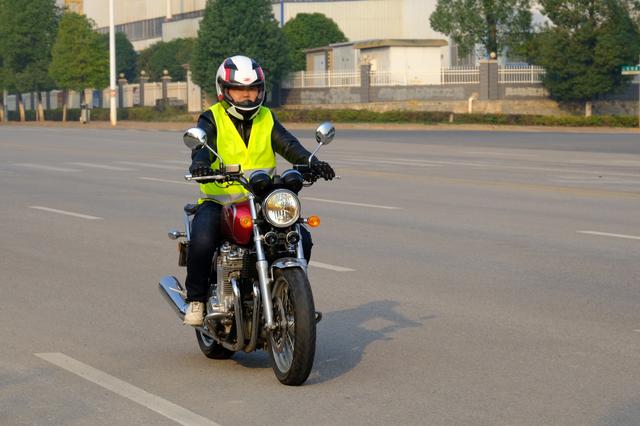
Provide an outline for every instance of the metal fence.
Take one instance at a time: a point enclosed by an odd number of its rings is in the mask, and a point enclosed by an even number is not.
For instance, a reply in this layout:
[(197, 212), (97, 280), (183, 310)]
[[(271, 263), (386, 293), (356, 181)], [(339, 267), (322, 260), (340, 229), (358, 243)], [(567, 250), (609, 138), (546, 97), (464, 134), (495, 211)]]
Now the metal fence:
[(338, 87), (356, 87), (360, 86), (360, 72), (316, 72), (299, 71), (290, 74), (288, 78), (283, 81), (282, 87), (287, 89), (298, 88), (315, 88)]
[(504, 84), (533, 84), (542, 83), (542, 79), (546, 71), (541, 66), (506, 66), (504, 67), (500, 67), (498, 71), (499, 77), (499, 83)]
[[(89, 89), (85, 91), (85, 100), (92, 108), (110, 108), (109, 93), (109, 89), (105, 89), (101, 91)], [(140, 106), (140, 84), (127, 84), (123, 86), (123, 107), (127, 108), (135, 106)], [(162, 99), (162, 83), (158, 82), (151, 82), (144, 85), (144, 106), (155, 106), (157, 100)], [(59, 90), (55, 90), (48, 92), (42, 92), (41, 97), (45, 110), (62, 108), (63, 102), (63, 92)], [(167, 89), (167, 94), (168, 98), (174, 98), (186, 102), (188, 98), (188, 87), (186, 82), (169, 82)], [(79, 92), (69, 91), (67, 98), (67, 108), (80, 108), (81, 97)], [(26, 110), (35, 110), (36, 106), (36, 99), (35, 93), (23, 93), (22, 97), (24, 104)], [(17, 97), (14, 93), (7, 96), (7, 111), (17, 111)], [(119, 95), (119, 89), (115, 91)]]
[[(478, 66), (456, 66), (458, 67), (443, 68), (439, 71), (432, 72), (390, 71), (371, 71), (370, 76), (371, 86), (399, 86), (422, 85), (447, 85), (480, 84), (480, 71)], [(302, 88), (355, 87), (360, 86), (360, 71), (340, 72), (316, 72), (298, 71), (290, 74), (288, 78), (283, 81), (283, 88), (289, 89)], [(499, 68), (499, 83), (518, 84), (540, 84), (545, 71), (541, 66), (507, 66)]]

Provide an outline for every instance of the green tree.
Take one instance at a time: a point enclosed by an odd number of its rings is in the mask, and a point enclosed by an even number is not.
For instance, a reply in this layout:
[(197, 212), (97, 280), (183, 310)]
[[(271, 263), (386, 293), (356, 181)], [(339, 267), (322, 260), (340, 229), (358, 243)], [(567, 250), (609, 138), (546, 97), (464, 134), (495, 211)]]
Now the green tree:
[(39, 119), (44, 119), (44, 113), (41, 102), (40, 91), (50, 88), (51, 83), (47, 71), (51, 58), (51, 51), (57, 30), (59, 11), (54, 0), (0, 0), (0, 53), (2, 70), (0, 72), (3, 87), (9, 90), (17, 92), (18, 96), (21, 121), (24, 121), (24, 106), (22, 100), (21, 93), (35, 91), (37, 95)]
[(217, 69), (225, 57), (240, 54), (254, 58), (264, 69), (268, 86), (278, 83), (290, 69), (289, 59), (289, 50), (286, 40), (273, 15), (270, 0), (209, 0), (200, 27), (192, 61), (193, 80), (211, 95), (215, 94), (215, 77)]
[(159, 42), (154, 44), (141, 52), (139, 58), (138, 69), (146, 72), (152, 80), (158, 81), (162, 76), (166, 68), (174, 81), (182, 81), (186, 80), (186, 74), (183, 65), (191, 62), (192, 55), (196, 41), (196, 38), (183, 38), (165, 42)]
[(465, 55), (472, 52), (476, 44), (482, 44), (487, 53), (495, 52), (499, 56), (507, 46), (510, 52), (521, 54), (526, 51), (527, 42), (531, 33), (531, 24), (532, 16), (530, 10), (531, 0), (438, 0), (436, 8), (430, 17), (430, 24), (433, 29), (451, 37), (458, 47), (460, 55)]
[[(124, 32), (116, 32), (115, 36), (116, 58), (116, 72), (118, 76), (122, 73), (124, 74), (126, 79), (130, 82), (134, 81), (137, 77), (136, 72), (137, 68), (138, 54)], [(102, 35), (104, 45), (107, 50), (109, 49), (109, 33)]]
[(326, 46), (330, 44), (348, 41), (344, 34), (333, 20), (320, 13), (300, 13), (294, 18), (288, 21), (283, 28), (284, 33), (291, 49), (291, 55), (290, 55), (293, 71), (305, 70), (306, 66), (306, 56), (304, 50), (311, 48)]
[(533, 55), (536, 63), (544, 67), (546, 72), (543, 82), (553, 98), (560, 101), (585, 101), (585, 115), (591, 115), (592, 101), (602, 95), (611, 93), (628, 83), (629, 78), (621, 75), (621, 65), (636, 63), (640, 48), (638, 30), (629, 14), (629, 10), (617, 0), (540, 0), (542, 12), (552, 22), (542, 29), (535, 39)]
[(108, 51), (105, 47), (102, 36), (93, 31), (93, 22), (81, 15), (75, 13), (67, 12), (62, 17), (57, 38), (53, 47), (53, 59), (49, 68), (50, 75), (55, 81), (58, 87), (65, 91), (65, 100), (63, 110), (63, 120), (66, 120), (66, 90), (80, 91), (84, 100), (84, 89), (90, 88), (101, 89), (108, 85), (109, 75), (109, 58)]

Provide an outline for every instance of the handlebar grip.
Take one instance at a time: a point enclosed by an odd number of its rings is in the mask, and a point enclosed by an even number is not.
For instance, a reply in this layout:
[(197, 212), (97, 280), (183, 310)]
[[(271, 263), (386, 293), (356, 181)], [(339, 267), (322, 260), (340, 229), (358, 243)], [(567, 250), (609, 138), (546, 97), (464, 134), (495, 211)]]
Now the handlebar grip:
[(192, 174), (188, 174), (184, 176), (185, 180), (190, 181), (194, 181), (196, 182), (213, 180), (218, 181), (224, 181), (227, 177), (223, 175), (218, 175), (196, 176), (192, 176)]

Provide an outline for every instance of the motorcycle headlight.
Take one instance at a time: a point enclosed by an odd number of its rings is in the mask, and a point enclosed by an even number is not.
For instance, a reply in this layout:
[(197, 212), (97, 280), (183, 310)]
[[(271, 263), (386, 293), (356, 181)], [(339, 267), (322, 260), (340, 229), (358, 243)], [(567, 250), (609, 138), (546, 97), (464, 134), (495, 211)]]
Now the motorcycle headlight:
[(299, 200), (293, 192), (283, 189), (278, 189), (267, 196), (262, 205), (265, 218), (271, 225), (282, 228), (291, 226), (299, 219), (301, 210)]

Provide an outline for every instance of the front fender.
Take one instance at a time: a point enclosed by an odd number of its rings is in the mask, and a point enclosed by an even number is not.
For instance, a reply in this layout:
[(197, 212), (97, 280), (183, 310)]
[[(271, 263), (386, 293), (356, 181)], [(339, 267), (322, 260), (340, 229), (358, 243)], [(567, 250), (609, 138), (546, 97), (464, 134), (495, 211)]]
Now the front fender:
[(299, 268), (307, 275), (307, 264), (305, 259), (301, 259), (290, 257), (284, 257), (286, 258), (281, 258), (274, 262), (270, 267), (270, 273), (272, 280), (274, 275), (274, 269), (280, 269)]

